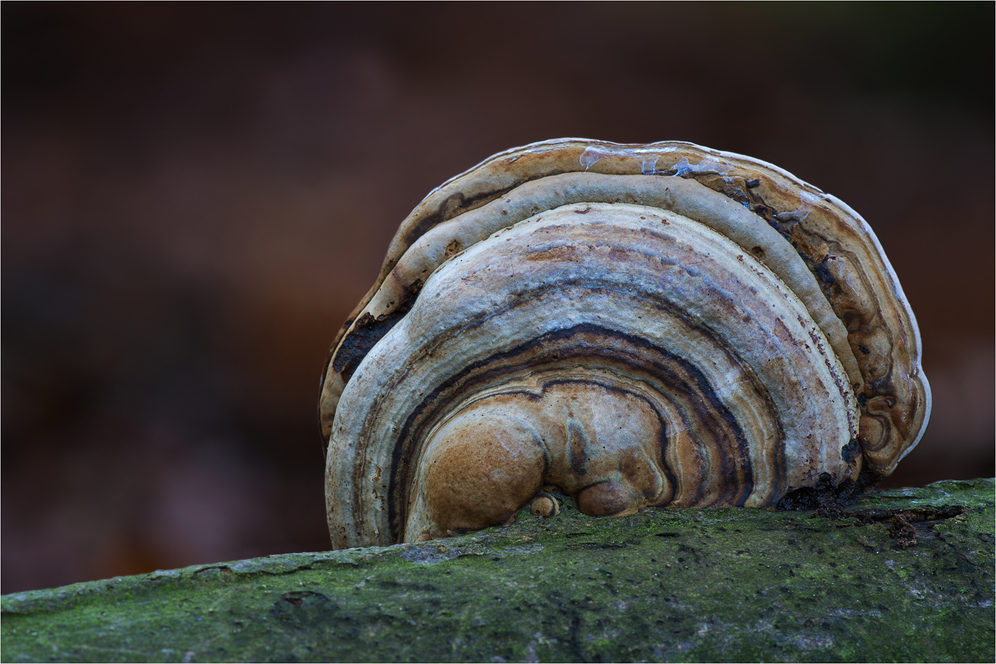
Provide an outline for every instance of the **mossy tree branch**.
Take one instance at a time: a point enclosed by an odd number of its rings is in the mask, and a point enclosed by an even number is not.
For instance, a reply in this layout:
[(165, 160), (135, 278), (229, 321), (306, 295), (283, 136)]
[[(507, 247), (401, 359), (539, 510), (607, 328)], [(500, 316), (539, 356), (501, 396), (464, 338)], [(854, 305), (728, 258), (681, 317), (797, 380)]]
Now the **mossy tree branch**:
[(547, 520), (523, 513), (511, 526), (426, 543), (322, 553), (293, 554), (173, 570), (3, 596), (2, 653), (3, 661), (156, 660), (547, 661), (649, 660), (994, 661), (994, 480), (944, 481), (924, 488), (874, 492), (848, 507), (843, 518), (831, 519), (805, 512), (778, 512), (744, 509), (653, 509), (622, 519), (585, 517), (566, 500), (560, 515)]

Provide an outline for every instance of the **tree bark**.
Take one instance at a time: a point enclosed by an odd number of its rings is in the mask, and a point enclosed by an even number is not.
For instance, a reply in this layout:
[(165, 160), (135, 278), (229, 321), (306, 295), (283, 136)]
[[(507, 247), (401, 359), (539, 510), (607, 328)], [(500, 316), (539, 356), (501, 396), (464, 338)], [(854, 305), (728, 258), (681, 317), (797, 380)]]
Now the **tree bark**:
[(746, 509), (652, 509), (624, 518), (587, 518), (564, 499), (560, 515), (546, 519), (523, 512), (512, 525), (431, 542), (320, 553), (299, 553), (179, 569), (2, 596), (2, 660), (7, 661), (568, 661), (758, 661), (994, 661), (994, 479), (940, 482), (926, 487), (868, 493), (838, 515)]

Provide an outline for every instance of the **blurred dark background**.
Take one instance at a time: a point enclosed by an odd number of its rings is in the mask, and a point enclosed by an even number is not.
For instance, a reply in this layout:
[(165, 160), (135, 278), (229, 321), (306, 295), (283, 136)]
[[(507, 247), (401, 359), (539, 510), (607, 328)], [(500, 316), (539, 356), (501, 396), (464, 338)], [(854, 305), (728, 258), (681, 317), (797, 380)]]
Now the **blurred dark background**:
[(340, 4), (4, 4), (2, 13), (2, 593), (197, 563), (327, 547), (316, 401), (327, 347), (347, 315), (372, 282), (397, 224), (432, 188), (497, 151), (541, 139), (576, 135), (625, 142), (683, 139), (768, 160), (844, 199), (875, 227), (921, 324), (926, 372), (934, 391), (934, 415), (920, 446), (903, 462), (889, 484), (908, 485), (994, 473), (994, 4)]

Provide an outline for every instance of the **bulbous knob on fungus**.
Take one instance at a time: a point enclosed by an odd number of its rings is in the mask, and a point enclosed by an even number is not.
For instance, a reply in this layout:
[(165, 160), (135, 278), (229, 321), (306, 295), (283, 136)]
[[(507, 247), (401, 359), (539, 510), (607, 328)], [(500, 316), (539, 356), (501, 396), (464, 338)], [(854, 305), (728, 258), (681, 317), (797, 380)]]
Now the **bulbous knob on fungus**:
[(543, 487), (557, 486), (587, 515), (625, 515), (650, 506), (775, 506), (786, 496), (830, 478), (840, 495), (855, 492), (889, 475), (918, 441), (929, 417), (930, 391), (920, 365), (921, 345), (915, 319), (893, 270), (868, 224), (840, 200), (763, 161), (680, 142), (629, 145), (561, 138), (502, 152), (432, 191), (408, 216), (392, 241), (379, 278), (337, 335), (323, 380), (319, 417), (327, 445), (326, 502), (332, 545), (337, 548), (423, 540), (508, 522), (524, 506), (551, 516), (559, 508)]

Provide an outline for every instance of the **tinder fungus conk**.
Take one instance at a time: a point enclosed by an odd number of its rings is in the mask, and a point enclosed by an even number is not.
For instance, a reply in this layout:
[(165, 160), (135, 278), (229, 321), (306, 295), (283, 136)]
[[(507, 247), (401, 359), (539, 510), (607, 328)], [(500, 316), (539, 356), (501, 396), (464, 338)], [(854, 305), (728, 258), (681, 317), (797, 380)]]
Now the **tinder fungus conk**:
[(400, 225), (377, 281), (340, 331), (332, 347), (319, 404), (327, 447), (326, 496), (330, 534), (335, 548), (421, 540), (504, 523), (553, 484), (589, 515), (623, 515), (650, 506), (775, 506), (785, 495), (830, 479), (841, 496), (858, 491), (890, 474), (923, 434), (930, 407), (930, 389), (921, 369), (919, 332), (897, 278), (868, 224), (844, 203), (768, 163), (679, 141), (630, 146), (577, 138), (536, 143), (496, 155), (431, 192)]

